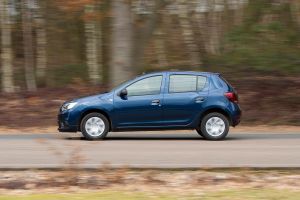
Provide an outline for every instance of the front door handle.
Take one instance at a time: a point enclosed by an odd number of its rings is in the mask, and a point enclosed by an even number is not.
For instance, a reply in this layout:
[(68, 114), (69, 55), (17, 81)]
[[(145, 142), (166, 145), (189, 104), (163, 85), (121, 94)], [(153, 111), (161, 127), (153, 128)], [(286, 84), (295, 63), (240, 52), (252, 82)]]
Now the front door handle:
[(195, 99), (195, 103), (200, 103), (204, 102), (205, 98), (203, 97), (198, 97)]
[(152, 101), (151, 104), (152, 105), (159, 105), (160, 107), (160, 100), (156, 99)]

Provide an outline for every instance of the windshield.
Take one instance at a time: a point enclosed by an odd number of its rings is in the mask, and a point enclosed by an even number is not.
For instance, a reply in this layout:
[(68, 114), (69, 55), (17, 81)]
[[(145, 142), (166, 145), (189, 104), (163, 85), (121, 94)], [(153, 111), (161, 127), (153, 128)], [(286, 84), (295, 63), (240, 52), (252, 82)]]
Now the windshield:
[(117, 90), (121, 88), (125, 85), (131, 81), (133, 80), (131, 79), (132, 80), (127, 80), (122, 82), (117, 86), (112, 89), (111, 91)]

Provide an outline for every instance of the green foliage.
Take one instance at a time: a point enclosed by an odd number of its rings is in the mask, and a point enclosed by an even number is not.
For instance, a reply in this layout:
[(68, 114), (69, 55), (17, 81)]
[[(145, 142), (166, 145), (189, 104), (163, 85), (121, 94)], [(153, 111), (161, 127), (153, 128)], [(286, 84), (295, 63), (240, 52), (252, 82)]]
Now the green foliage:
[(251, 2), (246, 12), (246, 18), (243, 24), (235, 28), (225, 35), (224, 44), (224, 52), (219, 56), (211, 58), (211, 63), (229, 66), (238, 70), (251, 69), (263, 71), (276, 71), (288, 73), (300, 72), (300, 34), (296, 27), (292, 21), (289, 8), (285, 5), (273, 5), (264, 1), (251, 1)]

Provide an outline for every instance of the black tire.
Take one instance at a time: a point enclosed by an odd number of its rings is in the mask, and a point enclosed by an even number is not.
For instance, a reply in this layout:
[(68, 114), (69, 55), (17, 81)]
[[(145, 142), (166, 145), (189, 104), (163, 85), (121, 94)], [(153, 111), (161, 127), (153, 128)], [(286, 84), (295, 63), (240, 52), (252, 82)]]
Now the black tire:
[[(203, 137), (208, 140), (222, 140), (228, 135), (229, 129), (229, 119), (228, 121), (227, 117), (220, 113), (214, 112), (215, 113), (210, 113), (204, 116), (202, 120), (201, 119), (200, 131), (197, 132)], [(206, 129), (206, 124), (209, 119), (214, 118), (212, 117), (217, 117), (221, 119), (224, 122), (225, 128), (223, 132), (216, 136), (213, 135), (208, 133), (208, 131)]]
[(204, 137), (200, 127), (196, 129), (197, 133), (202, 137)]
[[(107, 118), (103, 115), (99, 113), (90, 113), (85, 116), (84, 117), (81, 122), (81, 131), (86, 140), (103, 140), (106, 136), (109, 130), (109, 122)], [(86, 122), (93, 117), (97, 117), (101, 119), (104, 123), (104, 130), (102, 134), (98, 136), (94, 136), (88, 133), (88, 132), (85, 127), (86, 127)]]

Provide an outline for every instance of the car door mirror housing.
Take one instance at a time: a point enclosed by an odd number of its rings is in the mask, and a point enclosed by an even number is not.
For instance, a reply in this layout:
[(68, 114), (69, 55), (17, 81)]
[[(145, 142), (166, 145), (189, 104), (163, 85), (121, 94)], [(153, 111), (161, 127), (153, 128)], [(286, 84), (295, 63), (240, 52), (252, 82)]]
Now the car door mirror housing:
[(119, 92), (119, 96), (122, 97), (126, 97), (128, 94), (127, 89), (123, 89)]

